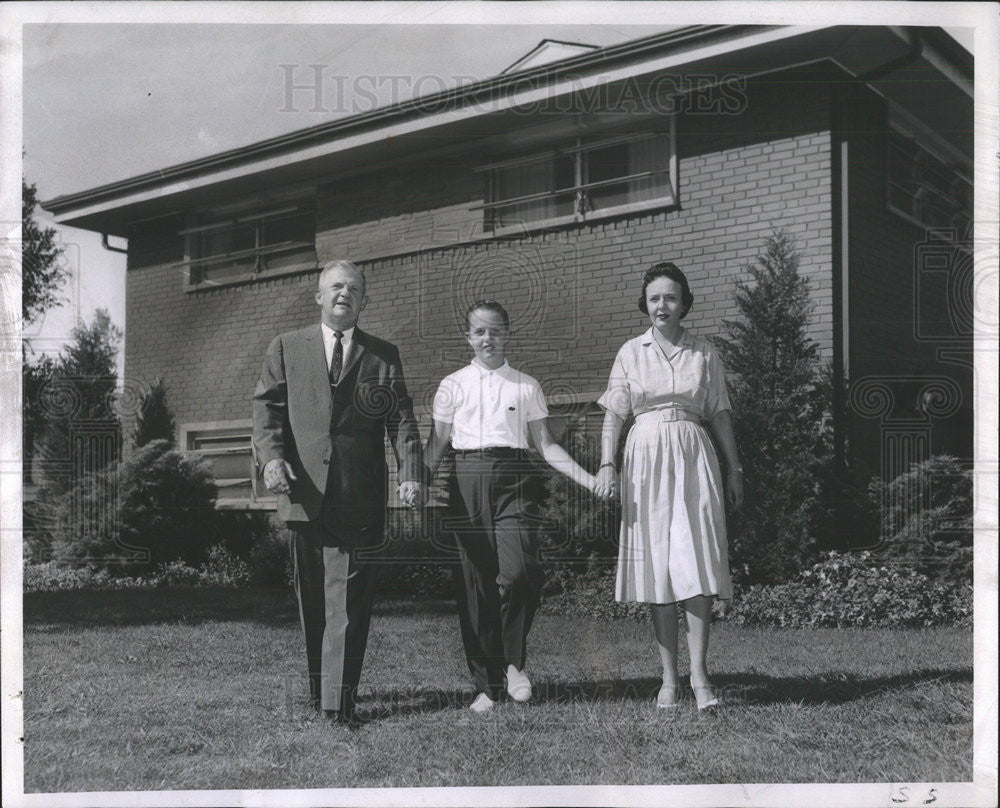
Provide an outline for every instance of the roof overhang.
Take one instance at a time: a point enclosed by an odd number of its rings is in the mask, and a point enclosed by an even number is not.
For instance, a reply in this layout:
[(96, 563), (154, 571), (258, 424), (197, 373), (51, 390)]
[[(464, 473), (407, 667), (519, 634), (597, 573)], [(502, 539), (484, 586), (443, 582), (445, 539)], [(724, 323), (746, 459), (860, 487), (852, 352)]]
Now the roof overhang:
[[(955, 121), (969, 121), (968, 144), (962, 143), (962, 132), (954, 134), (959, 149), (971, 154), (972, 58), (939, 29), (906, 29), (887, 27), (695, 26), (684, 28), (374, 110), (77, 193), (60, 196), (42, 203), (59, 223), (126, 237), (129, 224), (275, 187), (316, 181), (329, 182), (380, 166), (455, 150), (455, 142), (468, 144), (525, 126), (543, 110), (552, 110), (560, 98), (593, 92), (594, 88), (667, 73), (679, 77), (691, 74), (725, 76), (758, 74), (797, 65), (833, 62), (854, 76), (862, 76), (895, 59), (902, 63), (892, 73), (872, 79), (871, 86), (933, 125), (955, 126)], [(928, 78), (933, 74), (933, 98), (928, 98)]]

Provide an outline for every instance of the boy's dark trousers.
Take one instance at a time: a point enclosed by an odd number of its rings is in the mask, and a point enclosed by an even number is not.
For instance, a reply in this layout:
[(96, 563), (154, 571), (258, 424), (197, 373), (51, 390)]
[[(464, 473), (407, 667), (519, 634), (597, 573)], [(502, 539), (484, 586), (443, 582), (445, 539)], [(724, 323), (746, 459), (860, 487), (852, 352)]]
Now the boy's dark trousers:
[(450, 517), (446, 525), (455, 535), (461, 563), (456, 568), (456, 588), (463, 642), (470, 671), (479, 690), (495, 700), (502, 695), (507, 664), (523, 670), (526, 654), (526, 639), (538, 604), (544, 577), (538, 559), (538, 529), (540, 525), (537, 489), (541, 480), (525, 451), (497, 448), (455, 452), (455, 469), (450, 479)]

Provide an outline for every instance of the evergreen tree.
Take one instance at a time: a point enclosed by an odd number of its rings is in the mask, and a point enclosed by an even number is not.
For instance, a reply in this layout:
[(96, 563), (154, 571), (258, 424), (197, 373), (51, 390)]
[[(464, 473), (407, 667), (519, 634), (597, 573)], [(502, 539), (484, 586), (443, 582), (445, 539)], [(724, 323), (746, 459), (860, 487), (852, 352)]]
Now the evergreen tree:
[[(59, 260), (63, 250), (55, 244), (56, 232), (53, 228), (41, 228), (35, 220), (36, 188), (22, 179), (22, 239), (21, 262), (22, 288), (22, 317), (24, 325), (33, 322), (49, 308), (60, 302), (58, 293), (68, 276), (68, 270)], [(26, 338), (22, 343), (23, 416), (22, 425), (22, 442), (24, 477), (26, 482), (32, 482), (32, 471), (36, 440), (44, 430), (44, 415), (38, 396), (43, 386), (55, 374), (55, 361), (47, 356), (34, 357)]]
[(22, 359), (23, 441), (22, 446), (24, 479), (27, 484), (33, 482), (33, 465), (36, 441), (44, 431), (45, 413), (39, 398), (40, 392), (56, 373), (56, 362), (52, 357), (45, 355), (36, 357), (30, 353), (27, 341), (22, 341)]
[(22, 316), (25, 323), (31, 322), (61, 300), (57, 294), (69, 275), (68, 269), (58, 261), (63, 249), (55, 244), (56, 231), (52, 228), (41, 228), (34, 218), (36, 203), (36, 189), (33, 184), (29, 185), (22, 180)]
[(91, 324), (80, 324), (73, 329), (71, 342), (63, 348), (52, 375), (39, 390), (38, 407), (45, 424), (42, 452), (45, 478), (40, 499), (66, 491), (87, 474), (102, 470), (119, 458), (121, 447), (121, 426), (114, 404), (117, 381), (116, 357), (122, 334), (112, 322), (106, 310), (98, 309)]
[(161, 379), (156, 377), (148, 392), (143, 395), (133, 433), (133, 441), (136, 448), (141, 447), (155, 440), (165, 440), (172, 449), (175, 443), (175, 421), (166, 403), (166, 391)]
[(827, 405), (821, 387), (821, 369), (817, 344), (807, 334), (811, 305), (808, 280), (798, 273), (799, 258), (791, 239), (780, 230), (768, 238), (764, 254), (744, 269), (750, 278), (736, 284), (735, 300), (742, 319), (723, 322), (729, 338), (718, 341), (728, 373), (735, 431), (743, 462), (747, 499), (740, 519), (734, 520), (729, 541), (735, 576), (745, 582), (772, 582), (790, 579), (810, 561), (815, 548), (814, 522), (819, 505), (821, 465), (828, 453)]

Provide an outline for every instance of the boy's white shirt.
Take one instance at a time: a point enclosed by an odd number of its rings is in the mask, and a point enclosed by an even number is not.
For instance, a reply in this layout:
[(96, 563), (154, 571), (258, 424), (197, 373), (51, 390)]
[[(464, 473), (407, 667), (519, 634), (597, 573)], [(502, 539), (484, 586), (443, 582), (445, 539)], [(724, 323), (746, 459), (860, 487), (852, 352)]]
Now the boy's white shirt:
[(475, 361), (441, 381), (435, 396), (432, 413), (435, 421), (452, 424), (451, 444), (455, 450), (472, 450), (493, 447), (528, 449), (530, 445), (528, 430), (529, 422), (547, 417), (548, 411), (540, 385), (534, 378), (512, 368), (506, 361), (498, 369), (491, 370)]

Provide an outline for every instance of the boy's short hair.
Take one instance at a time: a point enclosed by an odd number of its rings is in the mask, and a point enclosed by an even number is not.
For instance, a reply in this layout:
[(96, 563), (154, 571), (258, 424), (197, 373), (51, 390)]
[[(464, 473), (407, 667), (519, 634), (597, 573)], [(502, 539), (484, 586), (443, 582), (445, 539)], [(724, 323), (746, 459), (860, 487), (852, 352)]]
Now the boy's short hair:
[(470, 318), (472, 313), (478, 310), (484, 309), (493, 312), (501, 317), (505, 325), (509, 330), (510, 324), (509, 316), (505, 308), (497, 301), (489, 299), (483, 299), (476, 301), (469, 306), (465, 315), (465, 321), (466, 333), (471, 329)]

